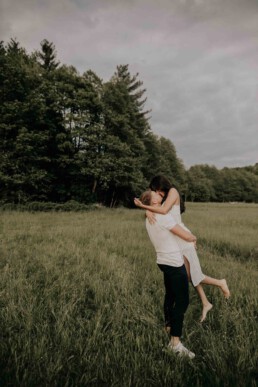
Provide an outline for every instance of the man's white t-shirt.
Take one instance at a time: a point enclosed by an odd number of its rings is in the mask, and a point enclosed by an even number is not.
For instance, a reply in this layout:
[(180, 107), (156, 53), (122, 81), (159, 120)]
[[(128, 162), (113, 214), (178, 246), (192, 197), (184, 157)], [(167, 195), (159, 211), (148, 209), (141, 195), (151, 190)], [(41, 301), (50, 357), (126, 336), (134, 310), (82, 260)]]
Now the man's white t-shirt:
[(156, 221), (153, 225), (149, 223), (148, 219), (146, 219), (146, 228), (151, 241), (156, 251), (157, 255), (157, 264), (162, 264), (177, 267), (181, 267), (184, 263), (183, 256), (179, 246), (176, 238), (170, 230), (177, 225), (176, 221), (171, 214), (162, 215), (160, 214), (156, 214)]

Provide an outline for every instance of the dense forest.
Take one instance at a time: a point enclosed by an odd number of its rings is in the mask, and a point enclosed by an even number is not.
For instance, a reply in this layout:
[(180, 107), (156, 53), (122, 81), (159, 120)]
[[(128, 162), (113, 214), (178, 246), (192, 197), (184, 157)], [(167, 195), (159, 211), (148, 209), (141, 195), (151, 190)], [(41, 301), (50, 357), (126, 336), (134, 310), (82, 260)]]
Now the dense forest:
[(131, 76), (128, 65), (118, 65), (110, 81), (104, 82), (90, 69), (81, 75), (75, 67), (59, 64), (54, 44), (45, 40), (41, 42), (39, 50), (28, 54), (18, 41), (12, 39), (7, 43), (1, 42), (0, 47), (0, 110), (0, 203), (14, 203), (25, 204), (33, 201), (63, 203), (73, 200), (82, 203), (91, 203), (98, 202), (112, 207), (118, 205), (132, 206), (132, 199), (148, 186), (149, 179), (156, 174), (164, 174), (176, 185), (188, 201), (235, 201), (258, 202), (258, 164), (240, 168), (224, 168), (220, 170), (214, 166), (204, 165), (196, 165), (186, 170), (182, 161), (178, 158), (174, 144), (168, 139), (155, 135), (150, 126), (150, 111), (145, 110), (146, 92), (137, 74)]

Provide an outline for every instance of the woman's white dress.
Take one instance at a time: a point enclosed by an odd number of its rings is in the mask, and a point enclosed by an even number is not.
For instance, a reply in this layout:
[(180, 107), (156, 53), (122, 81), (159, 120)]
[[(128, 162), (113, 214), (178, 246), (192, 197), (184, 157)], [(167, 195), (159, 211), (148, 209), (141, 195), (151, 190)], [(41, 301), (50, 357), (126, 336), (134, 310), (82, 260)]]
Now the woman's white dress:
[[(176, 237), (181, 250), (183, 255), (186, 257), (189, 263), (190, 268), (190, 272), (193, 285), (196, 286), (205, 278), (205, 276), (202, 272), (198, 256), (197, 255), (196, 250), (194, 246), (194, 243), (185, 241), (182, 239), (178, 237)], [(188, 231), (190, 231), (183, 223), (181, 217), (180, 209), (180, 205), (173, 205), (172, 209), (170, 211), (177, 223), (178, 224), (183, 228)]]

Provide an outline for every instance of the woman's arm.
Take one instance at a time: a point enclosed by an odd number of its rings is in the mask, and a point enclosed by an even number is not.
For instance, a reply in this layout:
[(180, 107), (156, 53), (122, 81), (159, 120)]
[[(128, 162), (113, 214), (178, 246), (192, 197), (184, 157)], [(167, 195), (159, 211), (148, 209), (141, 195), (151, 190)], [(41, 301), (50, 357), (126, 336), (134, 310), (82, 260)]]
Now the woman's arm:
[(139, 199), (135, 199), (134, 201), (135, 205), (139, 207), (156, 213), (163, 214), (167, 214), (172, 207), (176, 202), (178, 199), (179, 195), (176, 189), (175, 188), (171, 188), (169, 191), (167, 198), (162, 206), (158, 207), (154, 206), (150, 206), (142, 204), (142, 203)]

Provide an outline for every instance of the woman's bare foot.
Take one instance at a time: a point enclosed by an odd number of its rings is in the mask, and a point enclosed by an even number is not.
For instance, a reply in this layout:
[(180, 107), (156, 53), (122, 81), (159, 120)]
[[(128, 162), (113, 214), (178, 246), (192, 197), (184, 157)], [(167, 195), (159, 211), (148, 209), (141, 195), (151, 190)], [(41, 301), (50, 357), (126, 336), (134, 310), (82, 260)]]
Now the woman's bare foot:
[(171, 327), (169, 326), (165, 326), (164, 328), (166, 333), (169, 335), (171, 330)]
[(206, 318), (208, 312), (212, 309), (213, 305), (210, 303), (207, 304), (203, 306), (202, 315), (200, 320), (201, 324)]
[(221, 289), (223, 293), (225, 298), (228, 299), (230, 297), (230, 293), (227, 283), (225, 279), (222, 279), (221, 282)]

